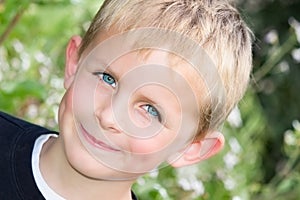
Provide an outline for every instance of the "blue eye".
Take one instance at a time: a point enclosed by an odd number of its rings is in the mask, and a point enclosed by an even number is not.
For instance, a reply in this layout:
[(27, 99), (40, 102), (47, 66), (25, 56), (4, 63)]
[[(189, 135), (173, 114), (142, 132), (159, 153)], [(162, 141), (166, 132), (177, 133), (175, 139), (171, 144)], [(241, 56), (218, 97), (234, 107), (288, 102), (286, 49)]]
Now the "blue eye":
[(116, 83), (114, 78), (110, 75), (105, 73), (103, 73), (103, 78), (102, 76), (103, 81), (110, 85), (113, 85), (111, 86), (115, 87)]
[(114, 78), (109, 74), (105, 73), (100, 73), (96, 72), (98, 73), (93, 73), (96, 75), (107, 84), (113, 87), (116, 87), (116, 82)]
[(154, 117), (158, 118), (158, 119), (161, 123), (161, 118), (160, 114), (156, 108), (149, 104), (145, 105), (143, 107), (148, 113)]

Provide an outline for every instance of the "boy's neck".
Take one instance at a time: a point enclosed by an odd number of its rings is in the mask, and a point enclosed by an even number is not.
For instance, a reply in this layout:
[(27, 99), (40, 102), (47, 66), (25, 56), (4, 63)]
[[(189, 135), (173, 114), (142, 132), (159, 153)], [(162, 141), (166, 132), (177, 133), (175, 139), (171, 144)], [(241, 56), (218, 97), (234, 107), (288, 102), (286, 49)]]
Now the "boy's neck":
[(58, 194), (67, 199), (83, 199), (87, 200), (91, 199), (99, 199), (99, 197), (103, 200), (109, 200), (113, 199), (124, 200), (131, 200), (131, 187), (135, 180), (117, 181), (98, 180), (89, 178), (83, 175), (72, 167), (67, 160), (61, 142), (61, 138), (50, 138), (44, 145), (41, 152), (40, 159), (40, 164), (39, 164), (42, 175), (48, 185), (52, 189)]

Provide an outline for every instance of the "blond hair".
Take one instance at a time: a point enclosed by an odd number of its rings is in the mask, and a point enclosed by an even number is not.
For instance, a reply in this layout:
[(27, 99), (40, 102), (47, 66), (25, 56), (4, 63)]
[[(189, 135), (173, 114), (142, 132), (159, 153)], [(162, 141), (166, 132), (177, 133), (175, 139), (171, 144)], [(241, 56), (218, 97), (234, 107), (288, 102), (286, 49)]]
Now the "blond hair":
[(117, 28), (118, 33), (142, 27), (147, 27), (160, 28), (177, 32), (186, 36), (197, 42), (206, 52), (214, 63), (224, 86), (226, 101), (221, 113), (216, 113), (219, 115), (218, 120), (211, 122), (212, 111), (216, 105), (209, 105), (209, 109), (202, 111), (204, 116), (199, 120), (200, 128), (199, 132), (207, 132), (208, 129), (215, 129), (223, 122), (229, 113), (242, 97), (244, 94), (249, 81), (252, 64), (252, 33), (240, 16), (239, 12), (227, 0), (106, 0), (96, 15), (83, 39), (79, 54), (81, 55), (96, 37), (99, 31), (107, 31), (112, 27)]

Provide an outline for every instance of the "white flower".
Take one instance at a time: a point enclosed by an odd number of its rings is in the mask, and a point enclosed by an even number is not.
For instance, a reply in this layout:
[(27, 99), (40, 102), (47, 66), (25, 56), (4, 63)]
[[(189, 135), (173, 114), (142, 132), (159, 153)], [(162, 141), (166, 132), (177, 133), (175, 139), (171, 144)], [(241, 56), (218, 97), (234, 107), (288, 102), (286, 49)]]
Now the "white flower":
[(242, 120), (240, 111), (238, 107), (236, 106), (231, 112), (228, 117), (227, 120), (230, 125), (231, 126), (235, 128), (241, 127), (243, 123)]
[(294, 131), (288, 130), (284, 133), (284, 141), (286, 144), (291, 146), (296, 145), (296, 138), (293, 132)]
[(300, 48), (299, 48), (292, 50), (291, 54), (292, 54), (293, 59), (298, 63), (300, 63)]
[(278, 32), (276, 30), (272, 30), (270, 31), (265, 35), (264, 39), (266, 43), (271, 44), (275, 44), (278, 40)]
[(296, 36), (299, 44), (300, 42), (300, 24), (294, 17), (290, 17), (288, 21), (291, 27), (293, 27), (295, 30)]

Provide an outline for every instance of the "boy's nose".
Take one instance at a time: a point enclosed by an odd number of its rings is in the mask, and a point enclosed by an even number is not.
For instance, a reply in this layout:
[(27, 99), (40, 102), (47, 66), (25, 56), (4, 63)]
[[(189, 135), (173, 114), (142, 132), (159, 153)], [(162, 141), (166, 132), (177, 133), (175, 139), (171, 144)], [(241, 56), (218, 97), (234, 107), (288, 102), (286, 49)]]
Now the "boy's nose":
[(116, 114), (114, 113), (113, 112), (112, 105), (110, 104), (111, 105), (107, 105), (102, 109), (98, 109), (96, 112), (96, 116), (98, 120), (99, 124), (103, 130), (107, 131), (111, 133), (121, 133), (120, 129), (118, 128), (118, 124), (116, 123), (114, 115)]

